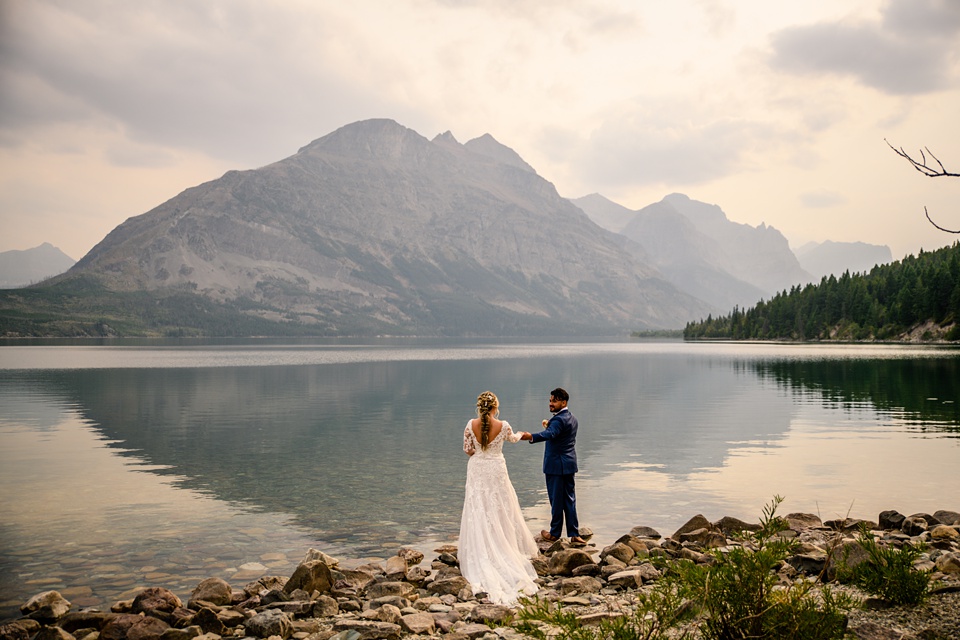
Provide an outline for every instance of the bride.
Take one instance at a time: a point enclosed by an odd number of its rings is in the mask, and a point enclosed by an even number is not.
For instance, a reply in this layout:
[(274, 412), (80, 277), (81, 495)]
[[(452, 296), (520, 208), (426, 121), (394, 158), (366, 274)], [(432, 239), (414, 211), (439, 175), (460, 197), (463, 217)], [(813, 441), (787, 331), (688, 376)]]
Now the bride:
[(499, 401), (491, 391), (485, 391), (477, 398), (477, 418), (468, 421), (464, 431), (464, 452), (469, 456), (458, 552), (461, 573), (473, 586), (476, 592), (486, 592), (492, 602), (504, 604), (514, 603), (522, 594), (533, 595), (537, 592), (536, 573), (529, 558), (538, 554), (538, 549), (525, 523), (514, 488), (510, 480), (502, 450), (504, 440), (517, 443), (524, 432), (514, 433), (508, 422), (499, 420)]

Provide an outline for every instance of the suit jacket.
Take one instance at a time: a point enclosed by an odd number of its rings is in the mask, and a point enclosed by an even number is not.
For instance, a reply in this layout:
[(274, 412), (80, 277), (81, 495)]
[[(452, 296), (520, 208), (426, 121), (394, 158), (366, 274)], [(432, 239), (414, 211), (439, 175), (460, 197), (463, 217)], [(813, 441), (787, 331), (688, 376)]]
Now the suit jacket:
[(564, 475), (573, 474), (578, 471), (577, 459), (575, 447), (578, 424), (577, 420), (568, 409), (564, 408), (552, 417), (543, 431), (532, 434), (531, 443), (546, 442), (543, 461), (543, 473), (550, 475)]

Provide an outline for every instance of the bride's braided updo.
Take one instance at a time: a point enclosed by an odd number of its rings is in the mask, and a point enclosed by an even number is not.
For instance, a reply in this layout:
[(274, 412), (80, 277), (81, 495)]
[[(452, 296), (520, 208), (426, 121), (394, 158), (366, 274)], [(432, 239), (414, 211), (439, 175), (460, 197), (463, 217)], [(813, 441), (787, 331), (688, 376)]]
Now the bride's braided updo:
[(499, 404), (497, 396), (489, 391), (485, 391), (478, 396), (477, 403), (477, 412), (481, 422), (480, 444), (482, 449), (486, 449), (489, 441), (490, 421), (490, 416), (498, 410)]

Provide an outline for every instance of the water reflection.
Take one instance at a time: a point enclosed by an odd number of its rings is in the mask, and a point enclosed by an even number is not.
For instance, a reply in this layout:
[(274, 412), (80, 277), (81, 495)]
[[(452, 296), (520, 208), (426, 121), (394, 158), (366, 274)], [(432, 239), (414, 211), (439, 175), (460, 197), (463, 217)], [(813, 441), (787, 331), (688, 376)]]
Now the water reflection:
[(868, 404), (880, 412), (897, 415), (913, 423), (922, 430), (926, 428), (947, 432), (944, 437), (960, 437), (960, 357), (931, 359), (870, 359), (762, 360), (751, 363), (752, 368), (762, 377), (799, 393), (815, 393), (826, 406), (848, 409)]
[[(547, 414), (547, 392), (558, 384), (572, 391), (571, 407), (580, 420), (578, 493), (582, 521), (597, 530), (597, 544), (605, 545), (638, 523), (669, 533), (695, 512), (753, 518), (774, 492), (788, 495), (788, 509), (835, 515), (853, 501), (867, 509), (901, 508), (905, 511), (960, 507), (942, 502), (942, 495), (960, 495), (955, 446), (960, 418), (951, 397), (960, 386), (956, 353), (731, 345), (635, 344), (621, 345), (494, 345), (408, 351), (386, 347), (269, 346), (96, 351), (95, 368), (83, 368), (89, 346), (42, 352), (43, 366), (17, 370), (31, 353), (0, 351), (8, 367), (0, 369), (0, 459), (7, 521), (0, 526), (2, 590), (27, 596), (50, 585), (80, 588), (62, 576), (101, 576), (97, 596), (110, 599), (139, 584), (166, 584), (178, 574), (186, 591), (207, 573), (244, 578), (243, 565), (286, 574), (308, 545), (339, 551), (355, 558), (384, 557), (403, 544), (429, 551), (439, 541), (453, 541), (458, 530), (466, 460), (461, 451), (462, 430), (480, 390), (491, 389), (500, 395), (503, 415), (517, 429), (533, 430)], [(548, 517), (540, 463), (543, 448), (522, 443), (505, 449), (510, 473), (533, 532), (543, 527)], [(948, 470), (932, 486), (925, 475), (890, 473), (904, 462)], [(102, 570), (104, 546), (117, 551), (123, 571)], [(928, 432), (937, 442), (903, 437)]]

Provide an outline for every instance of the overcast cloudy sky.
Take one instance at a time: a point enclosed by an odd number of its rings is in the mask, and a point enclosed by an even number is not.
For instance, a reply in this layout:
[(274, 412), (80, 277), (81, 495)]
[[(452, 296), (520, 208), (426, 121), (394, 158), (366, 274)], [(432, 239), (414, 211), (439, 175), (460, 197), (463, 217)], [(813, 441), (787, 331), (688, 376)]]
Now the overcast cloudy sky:
[(948, 244), (958, 238), (935, 230), (923, 217), (924, 205), (941, 225), (960, 229), (960, 178), (926, 178), (893, 153), (883, 139), (914, 153), (926, 145), (954, 172), (960, 172), (960, 0), (671, 0), (194, 0), (0, 0), (0, 250), (30, 248), (48, 240), (77, 260), (124, 219), (145, 212), (183, 190), (234, 169), (256, 168), (288, 156), (307, 143), (353, 121), (389, 117), (429, 138), (448, 130), (462, 143), (487, 132), (516, 151), (567, 198), (596, 192), (635, 210), (676, 191), (721, 206), (732, 221), (778, 227), (795, 247), (809, 240), (862, 241), (890, 246), (895, 258)]

